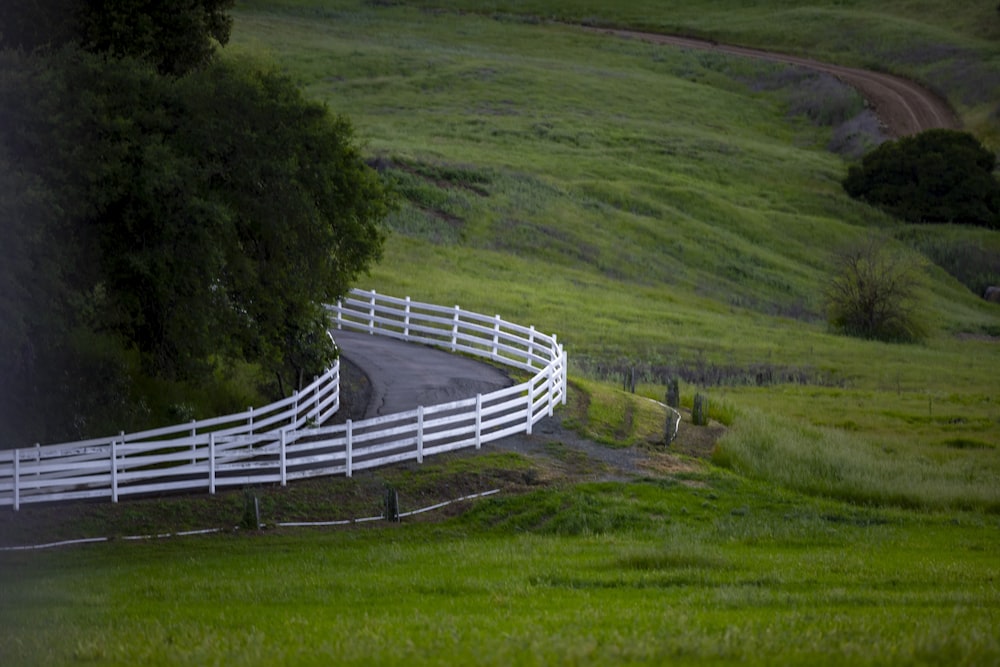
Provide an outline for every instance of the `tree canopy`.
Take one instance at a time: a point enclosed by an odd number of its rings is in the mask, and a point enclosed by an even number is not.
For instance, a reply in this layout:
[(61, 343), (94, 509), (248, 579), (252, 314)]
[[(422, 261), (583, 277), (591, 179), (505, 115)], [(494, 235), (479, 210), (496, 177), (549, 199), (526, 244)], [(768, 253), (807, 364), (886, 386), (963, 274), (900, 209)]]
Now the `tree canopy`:
[(18, 48), (28, 51), (74, 44), (90, 52), (140, 59), (153, 64), (161, 74), (183, 74), (208, 64), (214, 55), (216, 45), (225, 45), (228, 41), (233, 21), (227, 12), (235, 4), (233, 0), (103, 0), (5, 0), (0, 6), (0, 48)]
[[(0, 322), (0, 438), (17, 438), (0, 446), (89, 435), (111, 423), (123, 429), (142, 417), (141, 378), (158, 378), (194, 386), (210, 381), (219, 368), (237, 360), (257, 364), (273, 378), (282, 394), (333, 360), (322, 304), (335, 300), (379, 257), (383, 241), (381, 222), (391, 202), (376, 173), (364, 163), (348, 120), (307, 99), (286, 76), (263, 65), (211, 57), (179, 75), (147, 52), (131, 53), (113, 44), (94, 53), (71, 42), (57, 48), (0, 51), (0, 302), (6, 316)], [(223, 7), (229, 2), (189, 0), (183, 8)], [(136, 1), (109, 4), (126, 8), (157, 3)]]
[(851, 167), (843, 185), (850, 196), (869, 202), (906, 221), (917, 223), (962, 223), (1000, 229), (1000, 185), (993, 173), (996, 167), (996, 156), (970, 134), (952, 130), (936, 129), (882, 144), (865, 156), (861, 164)]

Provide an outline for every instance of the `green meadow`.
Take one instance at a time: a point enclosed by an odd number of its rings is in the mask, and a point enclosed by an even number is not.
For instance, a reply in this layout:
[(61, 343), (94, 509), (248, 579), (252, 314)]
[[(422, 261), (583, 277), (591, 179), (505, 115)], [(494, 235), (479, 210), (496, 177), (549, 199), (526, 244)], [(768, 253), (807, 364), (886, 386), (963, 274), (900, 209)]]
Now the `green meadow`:
[[(908, 226), (847, 197), (839, 184), (856, 152), (842, 150), (845, 137), (870, 146), (863, 99), (833, 78), (782, 65), (582, 31), (580, 24), (685, 34), (906, 74), (946, 96), (969, 128), (995, 150), (1000, 144), (1000, 15), (993, 2), (959, 7), (930, 1), (702, 2), (383, 2), (250, 0), (238, 3), (228, 57), (254, 58), (288, 73), (312, 96), (350, 119), (368, 160), (398, 192), (384, 257), (359, 287), (494, 314), (557, 335), (569, 353), (572, 388), (564, 420), (604, 448), (639, 447), (663, 465), (629, 481), (579, 481), (518, 454), (455, 457), (414, 470), (376, 473), (366, 484), (393, 483), (406, 498), (432, 501), (503, 485), (507, 491), (441, 517), (390, 526), (273, 530), (148, 542), (114, 542), (34, 553), (0, 552), (0, 663), (5, 664), (827, 664), (984, 665), (1000, 663), (1000, 311), (967, 285), (1000, 277), (986, 260), (969, 279), (967, 257), (1000, 257), (1000, 233), (957, 226)], [(921, 343), (900, 345), (849, 339), (827, 331), (822, 295), (837, 247), (872, 234), (883, 235), (921, 263), (920, 311), (930, 335)], [(721, 438), (696, 458), (655, 444), (665, 417), (661, 407), (669, 377), (681, 377), (682, 406), (702, 392)], [(124, 504), (67, 537), (198, 528), (207, 517), (240, 516), (236, 498), (207, 511)], [(267, 490), (265, 517), (368, 516), (378, 499), (347, 507), (309, 494), (300, 508)], [(358, 498), (354, 480), (326, 480), (321, 486), (340, 500)], [(621, 392), (624, 374), (635, 371), (637, 394)], [(685, 415), (681, 433), (701, 434)], [(555, 441), (548, 454), (573, 458)]]

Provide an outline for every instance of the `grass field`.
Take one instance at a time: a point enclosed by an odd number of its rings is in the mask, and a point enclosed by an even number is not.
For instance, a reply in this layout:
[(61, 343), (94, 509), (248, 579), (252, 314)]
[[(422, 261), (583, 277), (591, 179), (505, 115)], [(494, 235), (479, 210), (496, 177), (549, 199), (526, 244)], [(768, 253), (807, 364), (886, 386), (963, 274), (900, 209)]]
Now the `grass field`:
[[(676, 32), (888, 69), (917, 77), (947, 95), (968, 126), (993, 147), (1000, 147), (1000, 14), (991, 3), (963, 6), (911, 1), (861, 2), (588, 2), (342, 2), (256, 0), (239, 3), (229, 54), (272, 62), (336, 112), (349, 115), (372, 163), (400, 192), (385, 258), (362, 287), (502, 316), (558, 335), (568, 349), (578, 406), (568, 408), (580, 429), (610, 447), (646, 441), (658, 418), (617, 390), (624, 370), (636, 368), (639, 394), (662, 400), (668, 376), (681, 376), (684, 404), (699, 390), (728, 429), (709, 461), (685, 461), (684, 471), (625, 482), (530, 484), (440, 523), (104, 544), (36, 554), (0, 554), (0, 664), (191, 664), (648, 664), (677, 663), (987, 665), (1000, 660), (1000, 308), (986, 303), (935, 262), (928, 247), (1000, 254), (1000, 234), (956, 227), (912, 230), (845, 196), (839, 184), (850, 159), (827, 149), (838, 132), (857, 123), (864, 102), (837, 81), (787, 67), (585, 33), (572, 23)], [(890, 345), (837, 337), (826, 330), (821, 296), (835, 247), (873, 232), (927, 252), (921, 296), (930, 337), (918, 345)], [(462, 458), (394, 479), (411, 494), (469, 473)], [(514, 455), (485, 461), (473, 477), (486, 484), (534, 465)], [(173, 510), (134, 519), (151, 531), (197, 520)]]
[(284, 534), (196, 537), (149, 543), (111, 543), (55, 553), (4, 555), (0, 587), (0, 652), (5, 664), (258, 664), (565, 665), (662, 663), (988, 665), (1000, 660), (1000, 602), (997, 522), (978, 515), (924, 516), (896, 511), (856, 508), (780, 491), (718, 472), (681, 480), (650, 480), (626, 484), (586, 484), (480, 501), (469, 512), (448, 522), (370, 529), (302, 529)]

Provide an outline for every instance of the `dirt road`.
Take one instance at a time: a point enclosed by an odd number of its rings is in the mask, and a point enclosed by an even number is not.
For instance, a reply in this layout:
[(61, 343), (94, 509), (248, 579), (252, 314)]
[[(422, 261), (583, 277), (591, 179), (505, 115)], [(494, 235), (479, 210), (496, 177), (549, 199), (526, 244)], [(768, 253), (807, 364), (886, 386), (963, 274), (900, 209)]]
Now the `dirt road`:
[(806, 58), (735, 46), (724, 45), (704, 40), (624, 30), (583, 27), (587, 31), (690, 49), (705, 50), (796, 65), (831, 74), (859, 91), (879, 118), (889, 136), (900, 137), (935, 128), (960, 129), (962, 123), (946, 101), (910, 80), (888, 74), (829, 64)]

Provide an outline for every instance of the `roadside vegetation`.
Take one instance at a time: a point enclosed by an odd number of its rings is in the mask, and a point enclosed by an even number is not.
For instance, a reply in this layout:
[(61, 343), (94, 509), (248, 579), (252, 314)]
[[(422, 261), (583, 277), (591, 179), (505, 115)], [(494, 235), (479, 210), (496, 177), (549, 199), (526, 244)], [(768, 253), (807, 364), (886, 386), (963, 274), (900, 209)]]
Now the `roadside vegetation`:
[[(571, 401), (559, 414), (564, 425), (610, 451), (642, 451), (645, 467), (628, 475), (583, 457), (556, 434), (537, 453), (485, 452), (357, 476), (260, 491), (263, 521), (334, 520), (377, 514), (386, 485), (410, 508), (499, 487), (502, 493), (397, 525), (281, 529), (0, 555), (0, 654), (19, 664), (97, 663), (512, 664), (993, 664), (1000, 660), (1000, 384), (1000, 308), (979, 298), (1000, 247), (997, 231), (961, 225), (907, 225), (845, 193), (840, 183), (862, 152), (882, 141), (860, 98), (835, 80), (787, 66), (582, 32), (577, 23), (687, 34), (911, 74), (944, 93), (985, 146), (997, 149), (1000, 16), (991, 5), (958, 8), (930, 2), (885, 2), (875, 10), (844, 2), (791, 3), (533, 2), (341, 2), (249, 0), (237, 8), (227, 57), (268, 59), (335, 113), (349, 114), (365, 160), (399, 197), (382, 257), (361, 287), (492, 313), (557, 334), (571, 356)], [(914, 294), (923, 340), (907, 344), (838, 336), (827, 323), (824, 290), (837, 267), (831, 250), (872, 238), (924, 267)], [(238, 494), (84, 507), (60, 538), (166, 532), (239, 523), (244, 497)], [(664, 392), (672, 378), (680, 378), (683, 434), (669, 449), (662, 446)], [(692, 427), (689, 414), (695, 392), (708, 396), (710, 425)], [(29, 537), (31, 507), (2, 528)]]

